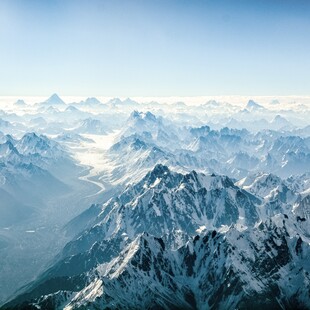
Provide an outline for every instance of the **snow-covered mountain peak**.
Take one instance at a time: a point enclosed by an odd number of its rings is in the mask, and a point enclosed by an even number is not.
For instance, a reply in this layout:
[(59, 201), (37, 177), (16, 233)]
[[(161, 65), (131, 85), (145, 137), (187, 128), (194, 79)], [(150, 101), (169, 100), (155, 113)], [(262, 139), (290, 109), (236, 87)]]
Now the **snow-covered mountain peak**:
[(147, 148), (147, 144), (145, 142), (138, 138), (135, 138), (131, 145), (132, 148), (136, 150), (142, 149), (146, 149)]
[(30, 133), (26, 133), (19, 142), (19, 145), (21, 145), (21, 144), (30, 146), (31, 145), (35, 145), (38, 143), (42, 143), (42, 145), (46, 145), (48, 140), (47, 138), (43, 136), (38, 136), (36, 133), (32, 132), (28, 132)]
[(277, 99), (274, 99), (270, 101), (270, 104), (273, 105), (279, 105), (280, 103), (281, 102)]
[(304, 196), (310, 194), (310, 172), (303, 173), (305, 174), (295, 176), (291, 176), (285, 180), (288, 186), (289, 187), (296, 192), (297, 192)]
[(229, 178), (226, 176), (217, 175), (213, 174), (206, 175), (202, 173), (198, 173), (195, 171), (193, 171), (188, 174), (184, 175), (182, 183), (192, 184), (197, 192), (200, 188), (204, 188), (209, 191), (212, 190), (221, 190), (225, 188), (236, 188), (233, 181)]
[(269, 173), (257, 173), (259, 174), (250, 175), (244, 178), (235, 184), (246, 190), (258, 196), (263, 198), (267, 201), (276, 201), (285, 203), (292, 202), (297, 199), (296, 198), (295, 192), (287, 186), (285, 182), (279, 177), (273, 174)]
[(145, 177), (138, 183), (138, 187), (142, 185), (143, 188), (146, 189), (154, 188), (161, 189), (167, 189), (175, 187), (179, 180), (180, 180), (180, 176), (176, 173), (171, 171), (166, 165), (158, 164), (151, 171), (147, 173)]
[(272, 119), (271, 123), (280, 122), (284, 124), (285, 126), (285, 124), (289, 124), (289, 122), (282, 116), (278, 114)]
[[(310, 194), (308, 195), (307, 195), (302, 199), (294, 205), (294, 209), (293, 210), (294, 214), (295, 214), (300, 217), (300, 221), (305, 222), (306, 220), (310, 220)], [(309, 228), (309, 233), (310, 231), (310, 226)]]
[(54, 94), (50, 96), (47, 100), (43, 102), (43, 104), (48, 105), (64, 105), (65, 103), (55, 92)]
[[(4, 263), (0, 267), (0, 302), (8, 282), (13, 287), (25, 275), (25, 283), (53, 254), (59, 253), (49, 269), (23, 291), (27, 294), (16, 298), (11, 308), (72, 309), (253, 309), (253, 300), (258, 308), (292, 308), (297, 305), (310, 305), (310, 299), (307, 288), (310, 281), (310, 232), (309, 228), (310, 174), (310, 132), (307, 127), (308, 108), (290, 104), (283, 97), (283, 105), (270, 107), (268, 98), (259, 98), (266, 109), (251, 100), (246, 109), (240, 112), (241, 97), (230, 105), (219, 97), (203, 106), (204, 98), (186, 99), (186, 103), (171, 103), (179, 99), (167, 98), (167, 103), (137, 103), (129, 99), (116, 99), (99, 106), (99, 100), (86, 97), (69, 105), (40, 104), (14, 110), (11, 102), (2, 102), (9, 110), (0, 112), (0, 210), (5, 210), (0, 215), (0, 249)], [(21, 218), (19, 212), (29, 213), (28, 204), (36, 217)], [(13, 234), (14, 245), (22, 245), (22, 250), (5, 240)], [(7, 212), (13, 220), (3, 220)], [(286, 119), (293, 123), (283, 128)], [(23, 222), (18, 226), (13, 225), (20, 218)], [(71, 240), (59, 254), (67, 240)], [(9, 138), (9, 133), (19, 138)], [(22, 269), (25, 261), (27, 268)]]
[(18, 152), (26, 156), (31, 155), (39, 154), (44, 157), (49, 158), (55, 158), (53, 159), (59, 158), (64, 154), (59, 144), (43, 135), (38, 135), (33, 132), (29, 132), (31, 133), (27, 133), (17, 142), (15, 147), (17, 148)]
[(287, 130), (291, 128), (292, 128), (292, 124), (285, 118), (282, 116), (278, 114), (272, 119), (270, 123), (270, 127), (275, 130), (280, 130), (282, 129)]
[(75, 130), (80, 133), (95, 134), (100, 134), (98, 135), (105, 134), (106, 134), (106, 128), (104, 123), (100, 120), (90, 117), (88, 118), (83, 120), (79, 123), (79, 127)]
[(207, 101), (204, 105), (204, 106), (214, 108), (218, 108), (220, 105), (220, 103), (215, 100), (211, 100)]
[(123, 137), (117, 142), (110, 147), (110, 151), (114, 152), (118, 152), (123, 151), (123, 152), (127, 151), (127, 147), (131, 147), (136, 150), (143, 148), (144, 150), (147, 146), (147, 145), (144, 141), (142, 136), (136, 134), (125, 137)]
[[(130, 238), (137, 233), (148, 232), (156, 236), (161, 237), (175, 231), (169, 238), (182, 232), (186, 226), (187, 234), (192, 235), (204, 225), (209, 229), (235, 223), (242, 225), (253, 225), (258, 219), (256, 207), (260, 202), (257, 198), (235, 186), (231, 180), (227, 177), (211, 175), (207, 176), (193, 171), (187, 174), (183, 174), (171, 171), (167, 166), (158, 164), (138, 183), (128, 186), (122, 194), (103, 205), (101, 214), (98, 218), (102, 229), (108, 233), (107, 237), (112, 235), (126, 233)], [(172, 241), (176, 246), (184, 243), (187, 239), (182, 237), (182, 233), (176, 240)]]
[(190, 133), (195, 137), (203, 136), (207, 135), (210, 131), (210, 127), (206, 125), (196, 128), (192, 128), (190, 129)]
[(55, 114), (59, 113), (59, 110), (56, 108), (52, 106), (48, 106), (48, 107), (45, 111), (46, 113), (51, 114)]
[[(267, 299), (273, 301), (268, 304), (275, 308), (279, 305), (290, 305), (297, 297), (300, 302), (304, 299), (308, 303), (309, 297), (297, 289), (305, 283), (309, 283), (309, 262), (308, 257), (310, 252), (306, 226), (309, 202), (309, 198), (303, 199), (303, 205), (295, 205), (294, 213), (282, 212), (261, 216), (263, 209), (272, 206), (269, 201), (262, 204), (260, 199), (239, 187), (228, 177), (214, 174), (208, 175), (194, 171), (184, 174), (174, 172), (165, 165), (159, 163), (137, 183), (126, 187), (118, 196), (112, 198), (101, 207), (93, 208), (86, 229), (67, 245), (59, 261), (34, 284), (36, 290), (30, 291), (36, 299), (52, 280), (57, 282), (55, 289), (45, 299), (66, 309), (83, 308), (139, 308), (143, 302), (143, 308), (174, 308), (203, 309), (210, 306), (217, 308), (237, 308), (246, 309), (253, 305), (253, 299), (262, 307)], [(272, 188), (282, 186), (283, 180), (271, 174), (261, 173), (240, 182), (243, 187), (258, 184)], [(44, 307), (43, 299), (37, 299), (34, 305)], [(218, 301), (219, 291), (222, 297)], [(29, 295), (23, 298), (29, 299)]]
[(85, 104), (96, 105), (101, 104), (101, 103), (97, 98), (93, 97), (88, 97), (84, 102)]
[(123, 103), (121, 99), (119, 98), (114, 98), (110, 100), (106, 103), (109, 105), (114, 106), (114, 107), (118, 105), (122, 105)]
[(187, 174), (183, 174), (175, 172), (170, 169), (165, 165), (161, 164), (158, 164), (143, 178), (142, 183), (144, 184), (144, 188), (154, 188), (155, 186), (160, 184), (162, 189), (163, 184), (168, 188), (173, 188), (177, 190), (190, 187), (196, 192), (202, 189), (209, 191), (215, 190), (230, 189), (237, 189), (232, 180), (226, 176), (216, 175), (214, 174), (206, 175), (202, 173), (198, 173), (194, 170)]
[(133, 135), (134, 134), (144, 135), (148, 132), (151, 137), (157, 139), (158, 135), (163, 140), (168, 137), (164, 137), (161, 129), (165, 126), (163, 126), (162, 117), (157, 117), (150, 112), (141, 112), (134, 110), (130, 115), (123, 130), (119, 134), (120, 137)]
[(157, 120), (156, 116), (150, 112), (149, 111), (145, 112), (140, 112), (136, 110), (134, 110), (131, 114), (129, 118), (129, 122), (131, 120), (137, 121), (135, 120), (140, 120), (151, 121), (156, 122)]
[(251, 175), (250, 175), (237, 182), (238, 187), (239, 186), (248, 187), (253, 185), (254, 184), (258, 184), (261, 186), (269, 186), (267, 187), (278, 185), (282, 182), (281, 178), (273, 174), (269, 173), (265, 173), (261, 172), (263, 173), (259, 173)]
[(10, 157), (10, 155), (14, 154), (19, 155), (18, 151), (17, 150), (14, 146), (13, 143), (9, 140), (8, 140), (4, 143), (0, 144), (0, 158), (5, 157)]
[[(266, 306), (266, 298), (272, 309), (282, 306), (289, 309), (292, 304), (304, 305), (308, 303), (309, 297), (298, 291), (294, 284), (299, 283), (303, 284), (309, 282), (309, 263), (307, 257), (309, 253), (309, 245), (300, 237), (289, 234), (284, 223), (279, 227), (274, 221), (270, 220), (261, 223), (251, 230), (241, 230), (233, 224), (225, 231), (210, 230), (194, 236), (178, 249), (171, 248), (168, 241), (145, 232), (139, 233), (114, 257), (109, 261), (99, 262), (87, 272), (88, 281), (81, 287), (79, 282), (75, 285), (77, 293), (73, 295), (63, 290), (45, 297), (48, 301), (64, 305), (64, 309), (69, 310), (88, 307), (92, 309), (110, 307), (130, 309), (140, 308), (142, 303), (144, 309), (204, 309), (210, 305), (215, 308), (236, 308), (247, 309), (256, 306)], [(60, 266), (66, 270), (66, 265), (73, 267), (73, 262), (67, 259)], [(106, 250), (98, 250), (96, 254), (100, 257)], [(44, 305), (44, 301), (40, 300), (35, 305), (40, 306)], [(78, 262), (79, 256), (75, 255), (73, 261)], [(92, 256), (85, 256), (90, 261)], [(52, 272), (50, 277), (55, 276)], [(221, 295), (219, 300), (219, 291)]]
[(72, 113), (80, 112), (80, 110), (74, 106), (71, 105), (69, 106), (64, 110), (67, 112), (74, 112)]
[(253, 100), (249, 100), (247, 104), (245, 109), (250, 110), (248, 111), (259, 110), (266, 109), (261, 105), (260, 105), (254, 101)]
[(3, 135), (1, 138), (1, 142), (0, 143), (4, 143), (8, 141), (10, 142), (14, 145), (15, 145), (17, 141), (16, 139), (11, 136), (13, 135), (8, 134), (7, 135)]
[(123, 102), (124, 105), (129, 106), (139, 106), (139, 103), (129, 98), (126, 98)]
[(47, 137), (39, 136), (36, 133), (32, 132), (33, 133), (28, 133), (23, 136), (21, 140), (17, 143), (17, 148), (19, 152), (25, 155), (38, 153), (39, 152), (45, 151), (50, 148)]
[(16, 106), (20, 106), (21, 107), (26, 106), (26, 102), (24, 100), (20, 99), (18, 100), (13, 104)]

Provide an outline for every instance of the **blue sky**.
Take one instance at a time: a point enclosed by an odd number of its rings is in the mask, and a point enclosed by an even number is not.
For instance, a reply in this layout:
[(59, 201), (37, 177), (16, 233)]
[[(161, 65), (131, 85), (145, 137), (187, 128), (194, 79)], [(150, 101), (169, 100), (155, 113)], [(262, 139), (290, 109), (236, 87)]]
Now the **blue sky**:
[(310, 1), (292, 0), (238, 0), (186, 1), (180, 0), (170, 1), (153, 0), (130, 1), (60, 0), (0, 0), (0, 95), (47, 95), (56, 92), (62, 95), (100, 96), (190, 96), (213, 95), (310, 95)]

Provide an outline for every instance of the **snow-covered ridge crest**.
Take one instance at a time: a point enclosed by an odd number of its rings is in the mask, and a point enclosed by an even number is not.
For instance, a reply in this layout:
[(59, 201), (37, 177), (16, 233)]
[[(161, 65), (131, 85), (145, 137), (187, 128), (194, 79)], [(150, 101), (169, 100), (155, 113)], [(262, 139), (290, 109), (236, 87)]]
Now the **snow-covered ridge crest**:
[[(48, 301), (67, 309), (116, 307), (130, 309), (139, 307), (186, 308), (204, 309), (205, 307), (246, 308), (253, 305), (253, 300), (262, 306), (267, 297), (273, 306), (288, 305), (294, 300), (300, 305), (309, 304), (309, 299), (300, 285), (291, 285), (295, 283), (309, 283), (309, 245), (310, 239), (305, 227), (308, 199), (303, 200), (292, 212), (284, 213), (282, 209), (276, 210), (271, 214), (264, 212), (265, 208), (271, 208), (270, 202), (237, 186), (232, 179), (222, 175), (198, 173), (194, 171), (187, 173), (178, 173), (159, 163), (138, 182), (128, 186), (118, 195), (99, 207), (93, 208), (92, 217), (88, 219), (89, 226), (73, 240), (67, 244), (59, 260), (31, 288), (26, 298), (33, 296), (35, 305), (42, 306)], [(47, 289), (50, 279), (58, 279), (57, 293), (53, 291), (42, 299), (37, 299), (42, 289)], [(260, 182), (265, 178), (267, 188), (279, 183), (277, 179), (265, 175), (257, 177)], [(243, 184), (248, 184), (250, 180), (244, 180)], [(222, 298), (217, 297), (220, 290)], [(286, 276), (293, 270), (291, 277)]]
[[(240, 229), (255, 225), (259, 218), (258, 207), (261, 203), (260, 199), (236, 186), (227, 176), (207, 175), (193, 171), (187, 174), (183, 174), (171, 171), (167, 166), (159, 164), (138, 182), (127, 187), (122, 194), (110, 200), (102, 206), (102, 210), (94, 220), (93, 227), (89, 230), (107, 239), (125, 236), (132, 240), (139, 233), (147, 232), (159, 237), (168, 238), (172, 243), (174, 247), (178, 247), (188, 240), (188, 236), (194, 235), (204, 225), (208, 231), (223, 225), (229, 226), (236, 223)], [(81, 235), (79, 242), (87, 242), (89, 232), (87, 231)]]

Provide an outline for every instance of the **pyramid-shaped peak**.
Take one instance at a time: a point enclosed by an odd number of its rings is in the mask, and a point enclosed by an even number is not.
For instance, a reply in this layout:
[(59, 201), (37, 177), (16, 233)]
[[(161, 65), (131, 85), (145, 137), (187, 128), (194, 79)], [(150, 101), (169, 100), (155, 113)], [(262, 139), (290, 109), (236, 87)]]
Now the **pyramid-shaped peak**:
[(44, 103), (48, 104), (59, 105), (65, 104), (65, 102), (55, 93), (49, 97)]

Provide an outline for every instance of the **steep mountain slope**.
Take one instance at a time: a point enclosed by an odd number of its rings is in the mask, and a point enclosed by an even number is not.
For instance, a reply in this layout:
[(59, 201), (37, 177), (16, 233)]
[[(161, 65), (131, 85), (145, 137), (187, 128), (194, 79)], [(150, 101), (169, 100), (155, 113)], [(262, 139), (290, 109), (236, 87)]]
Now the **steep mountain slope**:
[(250, 192), (265, 199), (267, 201), (274, 201), (278, 200), (284, 203), (293, 203), (298, 197), (294, 191), (290, 188), (288, 186), (285, 181), (284, 181), (279, 177), (275, 175), (266, 173), (256, 173), (258, 174), (250, 175), (236, 183), (237, 185)]
[(20, 139), (15, 139), (8, 135), (4, 136), (0, 145), (0, 187), (2, 194), (2, 199), (0, 203), (1, 211), (1, 217), (0, 226), (5, 227), (27, 218), (35, 211), (44, 208), (46, 201), (52, 198), (56, 195), (61, 195), (69, 191), (69, 186), (64, 181), (65, 179), (58, 175), (57, 170), (65, 171), (61, 166), (66, 165), (68, 169), (73, 168), (74, 163), (64, 149), (57, 143), (44, 136), (39, 136), (34, 133), (27, 133)]
[(208, 173), (213, 172), (222, 174), (239, 179), (257, 172), (272, 173), (284, 178), (305, 172), (310, 164), (310, 154), (309, 143), (307, 139), (272, 130), (264, 130), (254, 134), (244, 129), (240, 130), (225, 127), (218, 130), (212, 130), (209, 126), (195, 127), (186, 127), (160, 116), (156, 116), (150, 112), (143, 112), (133, 111), (117, 136), (115, 145), (103, 154), (105, 164), (101, 177), (104, 182), (116, 185), (135, 182), (154, 166), (158, 163), (166, 164), (180, 171), (189, 171), (194, 170)]
[(156, 117), (153, 113), (149, 112), (143, 112), (133, 111), (130, 116), (127, 120), (123, 130), (120, 132), (119, 136), (127, 137), (136, 134), (143, 136), (148, 137), (148, 142), (152, 141), (152, 142), (157, 144), (158, 147), (167, 147), (169, 150), (176, 149), (178, 146), (180, 138), (178, 134), (178, 128), (169, 123), (168, 120), (164, 119), (161, 117)]
[[(33, 164), (43, 169), (50, 170), (51, 173), (57, 177), (59, 176), (58, 172), (59, 172), (67, 166), (70, 169), (75, 164), (67, 150), (54, 140), (42, 135), (38, 135), (32, 131), (23, 135), (21, 139), (15, 139), (9, 135), (3, 136), (3, 142), (0, 146), (0, 153), (1, 161), (5, 163), (24, 164)], [(63, 168), (58, 169), (61, 165)]]
[(162, 239), (145, 234), (140, 235), (122, 251), (119, 257), (108, 263), (99, 265), (91, 274), (92, 279), (86, 287), (77, 293), (65, 309), (78, 309), (86, 307), (92, 309), (98, 308), (105, 309), (114, 308), (130, 309), (134, 308), (183, 309), (220, 309), (237, 308), (242, 309), (267, 307), (267, 309), (300, 309), (309, 306), (309, 297), (307, 289), (302, 290), (303, 286), (309, 284), (309, 245), (297, 237), (289, 238), (285, 225), (278, 227), (272, 222), (261, 224), (252, 231), (240, 231), (233, 226), (225, 233), (209, 232), (205, 234), (198, 235), (176, 251), (171, 250)]
[[(240, 101), (235, 105), (217, 99), (199, 105), (180, 102), (169, 104), (154, 102), (141, 104), (130, 99), (122, 100), (115, 98), (104, 104), (94, 97), (67, 106), (56, 94), (43, 104), (32, 105), (34, 99), (29, 99), (29, 104), (17, 108), (11, 101), (6, 110), (0, 112), (0, 168), (0, 305), (11, 295), (14, 300), (7, 307), (30, 309), (80, 308), (85, 309), (107, 308), (148, 309), (252, 309), (309, 308), (309, 252), (310, 234), (309, 223), (310, 168), (309, 107), (298, 102), (271, 106), (264, 99), (258, 104), (251, 100), (243, 111)], [(34, 281), (13, 295), (13, 291), (30, 282)]]
[(48, 263), (69, 239), (61, 232), (61, 226), (85, 209), (93, 202), (88, 196), (97, 190), (84, 181), (78, 179), (84, 167), (78, 166), (66, 149), (52, 139), (33, 133), (28, 133), (19, 138), (14, 138), (8, 135), (0, 136), (0, 248), (0, 305), (17, 289), (29, 282), (43, 270), (43, 266)]
[(309, 237), (303, 226), (303, 222), (297, 216), (309, 201), (307, 199), (294, 209), (296, 213), (281, 214), (280, 212), (268, 215), (266, 202), (235, 185), (228, 177), (223, 176), (198, 174), (194, 171), (185, 175), (170, 171), (166, 166), (158, 165), (135, 185), (128, 186), (121, 195), (110, 200), (100, 208), (93, 206), (87, 217), (87, 229), (67, 245), (53, 266), (42, 275), (39, 279), (28, 287), (27, 292), (8, 305), (19, 308), (40, 306), (46, 309), (62, 308), (71, 309), (114, 309), (119, 308), (130, 309), (143, 308), (174, 309), (217, 309), (257, 307), (301, 309), (310, 305), (309, 295), (305, 285), (310, 282), (309, 245)]

